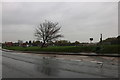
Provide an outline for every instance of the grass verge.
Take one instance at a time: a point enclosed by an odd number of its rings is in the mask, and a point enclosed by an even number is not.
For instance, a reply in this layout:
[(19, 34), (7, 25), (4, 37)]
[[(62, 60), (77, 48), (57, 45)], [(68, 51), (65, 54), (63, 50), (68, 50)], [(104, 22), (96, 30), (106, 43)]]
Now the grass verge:
[[(8, 47), (4, 47), (2, 48), (11, 50), (22, 51), (37, 51), (52, 52), (72, 52), (76, 53), (81, 52), (90, 52), (103, 53), (107, 53), (105, 54), (110, 53), (108, 54), (113, 53), (118, 53), (119, 51), (118, 47), (120, 47), (120, 45), (102, 45), (98, 46), (51, 46), (44, 48), (36, 47), (32, 46), (34, 47), (20, 47), (16, 46)], [(100, 47), (99, 48), (99, 49), (96, 48)]]

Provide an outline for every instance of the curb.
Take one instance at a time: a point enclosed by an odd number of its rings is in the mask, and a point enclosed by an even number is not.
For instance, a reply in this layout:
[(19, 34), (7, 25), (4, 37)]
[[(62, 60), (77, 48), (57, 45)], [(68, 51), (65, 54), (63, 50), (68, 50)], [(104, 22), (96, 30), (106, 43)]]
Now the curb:
[(26, 53), (39, 54), (49, 54), (53, 55), (51, 54), (60, 55), (76, 55), (89, 56), (99, 56), (112, 57), (120, 57), (120, 54), (104, 54), (98, 53), (100, 54), (93, 53), (95, 54), (87, 53), (74, 53), (60, 52), (43, 52), (29, 51), (16, 51), (12, 50), (2, 49), (2, 51), (11, 52), (19, 52)]

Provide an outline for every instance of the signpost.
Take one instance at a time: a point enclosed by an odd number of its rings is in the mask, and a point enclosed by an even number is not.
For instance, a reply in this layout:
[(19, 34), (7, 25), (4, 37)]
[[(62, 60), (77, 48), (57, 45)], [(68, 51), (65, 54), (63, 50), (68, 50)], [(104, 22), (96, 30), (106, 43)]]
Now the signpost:
[(90, 43), (92, 43), (93, 39), (94, 38), (90, 38)]

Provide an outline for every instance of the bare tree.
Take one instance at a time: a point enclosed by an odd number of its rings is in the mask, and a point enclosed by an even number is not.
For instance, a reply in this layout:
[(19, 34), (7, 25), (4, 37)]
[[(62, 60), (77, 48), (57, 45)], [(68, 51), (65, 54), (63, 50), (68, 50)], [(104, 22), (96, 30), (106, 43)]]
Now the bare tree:
[(55, 23), (50, 21), (46, 21), (42, 23), (36, 28), (35, 35), (36, 36), (38, 40), (42, 40), (42, 46), (40, 47), (45, 47), (45, 45), (49, 42), (57, 39), (61, 37), (63, 37), (60, 33), (59, 35), (59, 30), (62, 28), (58, 26), (58, 23)]

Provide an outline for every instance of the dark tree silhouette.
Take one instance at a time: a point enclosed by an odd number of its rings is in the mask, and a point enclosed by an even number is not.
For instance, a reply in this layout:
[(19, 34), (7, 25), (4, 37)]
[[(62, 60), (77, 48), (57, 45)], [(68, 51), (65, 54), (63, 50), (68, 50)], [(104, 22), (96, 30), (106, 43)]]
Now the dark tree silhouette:
[(58, 26), (58, 23), (55, 23), (50, 21), (46, 21), (42, 23), (36, 28), (35, 35), (36, 36), (38, 40), (42, 40), (42, 44), (41, 47), (45, 47), (48, 42), (55, 40), (61, 37), (63, 37), (60, 33), (59, 35), (59, 30), (62, 28)]
[(75, 46), (77, 46), (81, 43), (78, 41), (76, 41), (74, 42)]
[(31, 44), (32, 43), (30, 39), (29, 44)]

